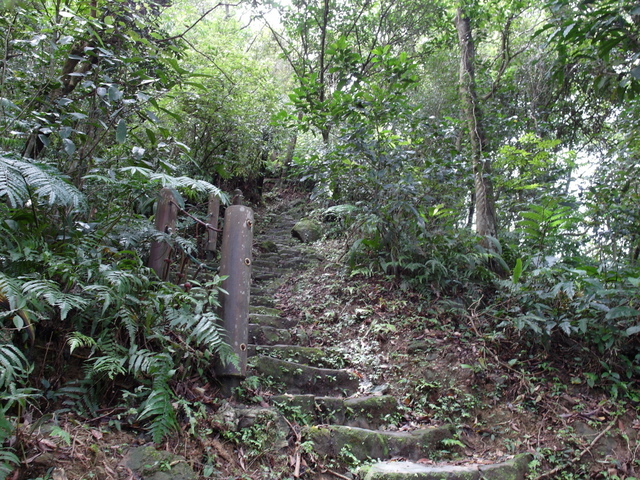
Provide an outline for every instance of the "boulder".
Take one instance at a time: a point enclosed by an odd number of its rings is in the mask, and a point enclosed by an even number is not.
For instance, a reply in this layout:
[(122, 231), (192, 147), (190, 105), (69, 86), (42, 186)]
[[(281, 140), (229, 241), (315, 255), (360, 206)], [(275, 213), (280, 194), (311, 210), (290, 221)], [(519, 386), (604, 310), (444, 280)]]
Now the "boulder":
[(321, 225), (317, 222), (309, 218), (305, 218), (296, 223), (291, 232), (293, 237), (299, 240), (304, 243), (312, 243), (320, 239), (321, 235), (322, 229)]

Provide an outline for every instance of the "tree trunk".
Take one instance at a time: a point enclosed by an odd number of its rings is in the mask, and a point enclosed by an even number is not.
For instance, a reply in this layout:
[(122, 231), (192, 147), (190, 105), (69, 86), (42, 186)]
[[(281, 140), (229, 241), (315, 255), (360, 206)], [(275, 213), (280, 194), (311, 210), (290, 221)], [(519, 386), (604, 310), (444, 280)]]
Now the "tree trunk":
[(483, 128), (482, 111), (478, 103), (475, 80), (474, 67), (475, 48), (469, 19), (459, 7), (455, 20), (461, 52), (460, 71), (460, 91), (463, 108), (463, 113), (468, 127), (474, 176), (475, 204), (475, 221), (477, 233), (484, 237), (483, 246), (496, 253), (498, 249), (494, 240), (497, 232), (497, 227), (493, 186), (491, 176), (491, 164), (487, 155), (487, 139)]

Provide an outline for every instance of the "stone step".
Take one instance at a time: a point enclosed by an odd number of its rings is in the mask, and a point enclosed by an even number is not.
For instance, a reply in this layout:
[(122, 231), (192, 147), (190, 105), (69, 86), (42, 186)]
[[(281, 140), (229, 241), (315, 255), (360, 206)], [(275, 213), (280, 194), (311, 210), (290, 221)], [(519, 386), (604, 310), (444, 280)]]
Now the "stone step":
[(274, 327), (280, 329), (288, 329), (292, 328), (296, 326), (298, 322), (297, 320), (279, 316), (267, 314), (253, 313), (249, 313), (249, 322), (255, 324), (263, 326), (269, 326)]
[(286, 393), (298, 394), (303, 393), (321, 396), (330, 396), (341, 395), (350, 396), (357, 392), (359, 387), (359, 378), (352, 372), (342, 369), (332, 369), (313, 367), (265, 356), (257, 356), (253, 358), (254, 370), (260, 375), (270, 377), (278, 383), (284, 385)]
[(272, 298), (270, 298), (272, 305), (265, 305), (255, 304), (253, 297), (251, 300), (252, 305), (249, 308), (249, 314), (263, 314), (276, 316), (280, 316), (283, 312), (281, 310), (273, 307), (274, 302)]
[(485, 464), (451, 465), (432, 466), (405, 461), (395, 462), (379, 462), (359, 468), (359, 478), (366, 480), (524, 480), (526, 475), (531, 457), (527, 454), (520, 454), (509, 460), (499, 463)]
[(315, 426), (306, 428), (304, 438), (314, 443), (314, 452), (332, 459), (340, 459), (346, 456), (362, 461), (372, 459), (387, 460), (397, 457), (412, 460), (417, 460), (431, 456), (436, 452), (443, 449), (441, 442), (446, 439), (453, 438), (453, 430), (451, 426), (435, 427), (407, 432), (374, 430), (338, 425), (329, 425), (327, 426)]
[(346, 362), (344, 358), (336, 352), (328, 355), (324, 350), (319, 348), (296, 345), (270, 345), (268, 346), (257, 346), (256, 349), (257, 354), (276, 358), (292, 362), (323, 368), (343, 368)]
[(396, 398), (390, 395), (374, 396), (367, 396), (345, 399), (338, 397), (320, 397), (312, 395), (277, 395), (271, 397), (271, 403), (279, 409), (284, 416), (302, 423), (301, 419), (308, 423), (312, 422), (318, 424), (335, 424), (368, 429), (376, 429), (384, 426), (395, 425), (404, 417)]
[[(249, 344), (258, 345), (287, 345), (297, 340), (297, 331), (293, 330), (277, 328), (272, 326), (264, 325), (260, 325), (253, 323), (249, 323), (248, 328), (248, 340)], [(303, 335), (302, 331), (299, 335)]]
[(253, 274), (253, 281), (256, 282), (263, 282), (275, 279), (275, 278), (279, 278), (281, 275), (280, 273), (272, 272), (259, 272)]
[(250, 307), (250, 312), (261, 313), (252, 309), (258, 309), (266, 307), (269, 308), (273, 308), (276, 304), (275, 300), (272, 295), (258, 295), (254, 296), (252, 295), (250, 299), (251, 306)]
[(265, 269), (270, 270), (274, 269), (278, 267), (279, 259), (274, 259), (256, 258), (252, 263), (252, 268), (254, 272), (258, 269)]
[(251, 298), (259, 296), (266, 296), (271, 294), (271, 292), (269, 289), (265, 289), (254, 285), (250, 287), (250, 298)]
[(281, 267), (284, 269), (291, 269), (303, 266), (309, 264), (310, 260), (306, 258), (300, 257), (292, 257), (288, 258), (281, 263)]
[(297, 256), (301, 254), (301, 253), (300, 249), (286, 246), (282, 245), (279, 249), (278, 254), (282, 259), (282, 257), (291, 256)]

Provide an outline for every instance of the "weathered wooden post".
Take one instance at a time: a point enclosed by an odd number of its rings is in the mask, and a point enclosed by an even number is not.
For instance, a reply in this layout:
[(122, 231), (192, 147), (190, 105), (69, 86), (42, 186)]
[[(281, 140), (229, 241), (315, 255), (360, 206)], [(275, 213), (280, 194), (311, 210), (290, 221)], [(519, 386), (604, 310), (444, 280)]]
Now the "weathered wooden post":
[(220, 267), (220, 276), (228, 276), (222, 283), (222, 288), (228, 293), (221, 296), (220, 316), (227, 336), (227, 341), (239, 360), (238, 366), (231, 364), (217, 365), (216, 374), (220, 381), (223, 394), (227, 396), (231, 395), (234, 388), (246, 377), (247, 359), (248, 325), (252, 258), (251, 254), (253, 238), (253, 226), (254, 218), (252, 209), (242, 205), (231, 205), (226, 210), (222, 241)]
[(209, 197), (208, 206), (208, 217), (207, 215), (208, 224), (215, 229), (209, 228), (207, 230), (207, 242), (206, 247), (208, 260), (212, 260), (214, 256), (214, 252), (216, 251), (217, 239), (217, 232), (219, 215), (220, 205), (220, 198), (215, 193), (211, 193)]
[[(166, 233), (171, 233), (175, 228), (178, 210), (176, 200), (173, 191), (168, 188), (164, 188), (160, 191), (156, 209), (155, 227), (158, 231)], [(152, 242), (150, 252), (150, 256), (148, 266), (154, 270), (162, 281), (166, 281), (169, 273), (169, 257), (172, 247), (166, 242)]]

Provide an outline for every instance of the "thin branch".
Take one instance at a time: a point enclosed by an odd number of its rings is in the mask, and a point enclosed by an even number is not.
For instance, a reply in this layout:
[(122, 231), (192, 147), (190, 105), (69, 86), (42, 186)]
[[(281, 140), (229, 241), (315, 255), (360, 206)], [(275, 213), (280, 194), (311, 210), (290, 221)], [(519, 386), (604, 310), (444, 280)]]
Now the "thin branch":
[(168, 42), (179, 38), (181, 39), (210, 13), (214, 10), (221, 6), (232, 6), (234, 7), (240, 5), (240, 2), (233, 4), (224, 3), (220, 2), (208, 10), (203, 14), (192, 24), (185, 30), (181, 33), (170, 37), (158, 40), (158, 43)]
[(298, 78), (302, 78), (302, 72), (299, 71), (290, 55), (287, 53), (288, 51), (285, 46), (282, 42), (281, 36), (276, 32), (268, 21), (263, 17), (265, 23), (271, 32), (274, 39), (280, 48), (285, 57), (285, 58)]
[(236, 84), (230, 77), (222, 68), (218, 66), (213, 58), (207, 54), (199, 50), (189, 41), (184, 38), (181, 39), (195, 51), (195, 52), (199, 54), (211, 62), (216, 69), (234, 86), (236, 86)]
[(177, 204), (171, 200), (170, 204), (174, 205), (177, 209), (179, 211), (195, 221), (197, 223), (201, 225), (210, 230), (212, 230), (217, 232), (221, 232), (224, 230), (213, 227), (212, 225), (205, 222), (199, 219), (188, 212), (182, 208)]

